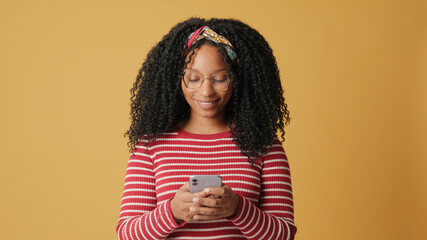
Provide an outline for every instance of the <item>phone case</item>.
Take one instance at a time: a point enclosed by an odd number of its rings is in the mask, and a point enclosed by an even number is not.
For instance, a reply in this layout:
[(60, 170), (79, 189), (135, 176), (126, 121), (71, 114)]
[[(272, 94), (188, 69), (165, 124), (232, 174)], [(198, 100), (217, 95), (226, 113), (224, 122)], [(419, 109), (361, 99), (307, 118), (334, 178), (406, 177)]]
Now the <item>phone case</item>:
[(195, 175), (190, 177), (189, 182), (189, 188), (191, 193), (199, 192), (204, 190), (207, 187), (221, 187), (222, 183), (222, 179), (221, 176), (217, 175)]

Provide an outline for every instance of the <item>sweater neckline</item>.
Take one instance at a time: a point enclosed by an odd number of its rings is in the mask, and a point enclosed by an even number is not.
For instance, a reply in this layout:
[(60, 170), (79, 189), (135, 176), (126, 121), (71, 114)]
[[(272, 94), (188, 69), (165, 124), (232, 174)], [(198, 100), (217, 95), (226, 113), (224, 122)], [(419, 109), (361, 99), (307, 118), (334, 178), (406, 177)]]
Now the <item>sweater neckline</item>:
[(225, 131), (223, 132), (208, 134), (204, 134), (194, 133), (188, 132), (184, 130), (177, 126), (175, 131), (180, 135), (184, 135), (191, 138), (202, 139), (211, 139), (226, 138), (230, 138), (230, 130)]

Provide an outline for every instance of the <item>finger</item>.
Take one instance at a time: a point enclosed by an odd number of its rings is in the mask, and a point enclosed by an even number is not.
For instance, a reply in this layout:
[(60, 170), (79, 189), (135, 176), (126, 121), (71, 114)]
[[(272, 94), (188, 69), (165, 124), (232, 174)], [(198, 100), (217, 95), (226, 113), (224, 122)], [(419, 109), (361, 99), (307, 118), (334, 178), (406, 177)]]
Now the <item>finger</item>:
[(184, 221), (189, 222), (193, 222), (198, 220), (194, 218), (194, 216), (196, 213), (194, 208), (187, 206), (189, 207), (185, 207), (181, 210), (183, 210), (181, 213), (183, 217), (182, 217)]
[(197, 203), (197, 204), (210, 207), (221, 207), (223, 200), (220, 198), (210, 198), (212, 197), (204, 198), (195, 196), (192, 200), (194, 202), (192, 203)]
[(225, 192), (225, 187), (209, 187), (204, 189), (204, 192), (209, 195), (213, 195), (224, 196)]
[(219, 219), (224, 217), (225, 216), (219, 215), (213, 215), (209, 216), (203, 215), (194, 215), (193, 218), (194, 219), (198, 221), (214, 220)]
[(184, 202), (188, 203), (192, 202), (193, 196), (191, 193), (180, 188), (175, 194), (174, 198), (178, 201), (180, 202)]
[(195, 215), (195, 212), (190, 210), (193, 205), (194, 207), (194, 203), (187, 203), (181, 202), (172, 204), (172, 201), (171, 203), (171, 209), (174, 217), (178, 220), (182, 220), (186, 221), (190, 219), (191, 220), (192, 220), (194, 215)]
[(176, 195), (177, 200), (184, 203), (191, 203), (193, 202), (193, 198), (194, 198), (192, 194), (191, 193), (183, 192), (182, 192), (178, 195)]
[(193, 193), (193, 196), (196, 197), (208, 197), (209, 195), (204, 191), (199, 192)]
[(194, 207), (191, 207), (193, 215), (199, 215), (210, 216), (223, 214), (223, 209), (221, 208), (210, 207), (206, 207), (202, 206), (203, 207), (198, 207), (192, 206)]
[(225, 184), (221, 187), (224, 188), (225, 192), (229, 191), (233, 191), (232, 190), (228, 185)]

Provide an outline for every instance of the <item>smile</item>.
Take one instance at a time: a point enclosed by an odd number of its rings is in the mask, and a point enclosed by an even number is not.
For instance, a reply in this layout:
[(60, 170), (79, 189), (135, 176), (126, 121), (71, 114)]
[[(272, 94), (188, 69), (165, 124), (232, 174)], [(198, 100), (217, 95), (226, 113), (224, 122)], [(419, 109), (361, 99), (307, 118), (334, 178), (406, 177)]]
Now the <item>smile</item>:
[(195, 100), (197, 101), (201, 104), (204, 105), (208, 105), (213, 104), (219, 101), (220, 100), (210, 101), (201, 101)]
[(212, 101), (204, 101), (196, 100), (196, 101), (202, 109), (206, 110), (210, 110), (214, 108), (215, 108), (215, 107), (219, 101), (219, 99)]

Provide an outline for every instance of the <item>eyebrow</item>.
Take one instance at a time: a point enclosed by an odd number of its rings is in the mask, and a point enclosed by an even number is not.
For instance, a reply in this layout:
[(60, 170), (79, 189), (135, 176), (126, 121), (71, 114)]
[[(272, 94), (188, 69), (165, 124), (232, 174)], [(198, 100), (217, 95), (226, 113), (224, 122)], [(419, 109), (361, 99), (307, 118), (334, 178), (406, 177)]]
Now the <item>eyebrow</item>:
[[(226, 68), (221, 68), (223, 69), (219, 69), (213, 72), (213, 74), (221, 71), (227, 70), (228, 72), (228, 69)], [(200, 73), (201, 72), (196, 69), (191, 68), (187, 68), (188, 70), (195, 71)]]

